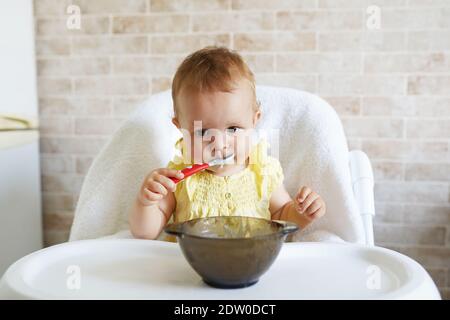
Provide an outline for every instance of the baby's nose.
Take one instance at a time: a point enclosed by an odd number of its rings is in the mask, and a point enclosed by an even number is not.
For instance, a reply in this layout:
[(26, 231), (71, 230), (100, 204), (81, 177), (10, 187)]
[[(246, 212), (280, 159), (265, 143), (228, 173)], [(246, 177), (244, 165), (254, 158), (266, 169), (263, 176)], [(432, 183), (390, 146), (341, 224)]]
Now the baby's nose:
[(214, 147), (213, 149), (216, 154), (219, 153), (219, 156), (226, 156), (233, 152), (230, 139), (228, 139), (225, 137), (214, 137)]

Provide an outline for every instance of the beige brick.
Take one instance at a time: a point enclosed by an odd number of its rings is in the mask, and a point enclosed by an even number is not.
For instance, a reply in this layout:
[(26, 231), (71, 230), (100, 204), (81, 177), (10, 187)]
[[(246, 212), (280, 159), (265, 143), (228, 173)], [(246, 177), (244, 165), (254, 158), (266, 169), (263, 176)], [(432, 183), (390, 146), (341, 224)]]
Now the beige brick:
[(383, 159), (398, 160), (421, 161), (441, 161), (444, 159), (449, 157), (449, 147), (447, 142), (426, 142), (416, 141), (394, 140), (363, 140), (362, 144), (362, 148), (368, 155), (370, 159)]
[(445, 244), (445, 235), (446, 231), (444, 227), (415, 226), (392, 224), (374, 224), (374, 235), (378, 242), (399, 244), (418, 245), (441, 245)]
[(405, 179), (408, 180), (437, 181), (450, 181), (450, 163), (407, 163), (405, 169)]
[(37, 38), (36, 41), (36, 52), (37, 56), (65, 56), (71, 54), (71, 49), (70, 38), (55, 38), (41, 39)]
[(381, 15), (381, 28), (385, 30), (387, 29), (404, 30), (409, 30), (432, 29), (439, 28), (441, 23), (441, 9), (436, 8), (418, 9), (383, 9)]
[(317, 92), (316, 77), (309, 75), (287, 75), (277, 74), (261, 73), (256, 75), (256, 82), (260, 85), (268, 85), (275, 86), (288, 87), (297, 89), (309, 92)]
[(450, 300), (450, 288), (448, 287), (444, 288), (438, 288), (442, 299), (445, 300)]
[(77, 156), (76, 159), (76, 172), (79, 174), (83, 174), (83, 175), (87, 174), (88, 171), (92, 164), (94, 158), (93, 157), (85, 156)]
[(398, 138), (402, 137), (403, 133), (403, 128), (404, 124), (403, 120), (397, 119), (388, 119), (390, 118), (377, 119), (354, 117), (350, 118), (342, 118), (343, 123), (345, 132), (347, 136), (352, 137), (375, 138)]
[(441, 28), (446, 29), (446, 30), (450, 29), (450, 18), (449, 20), (450, 12), (450, 5), (449, 7), (448, 3), (446, 8), (438, 8), (438, 9), (440, 12), (438, 23), (438, 27)]
[(388, 76), (384, 75), (374, 76), (363, 76), (355, 74), (343, 74), (341, 75), (319, 75), (319, 93), (322, 95), (334, 95), (338, 96), (347, 95), (357, 95), (361, 94), (370, 95), (401, 95), (406, 93), (406, 78), (403, 76)]
[(252, 72), (257, 73), (262, 72), (260, 73), (267, 72), (274, 72), (275, 70), (274, 71), (275, 56), (271, 54), (242, 54), (243, 57), (245, 61), (249, 66), (252, 71)]
[(404, 205), (399, 203), (394, 203), (375, 201), (375, 212), (374, 223), (402, 223), (404, 220)]
[(446, 225), (450, 224), (450, 205), (437, 205), (429, 204), (431, 205), (414, 204), (410, 204), (406, 203), (404, 209), (405, 210), (404, 221), (405, 223), (418, 224), (441, 225)]
[(71, 94), (72, 90), (71, 80), (64, 78), (38, 78), (38, 92), (40, 97), (51, 95), (58, 95)]
[(450, 30), (434, 30), (432, 31), (408, 31), (407, 49), (410, 51), (431, 51), (446, 50), (450, 50)]
[(73, 194), (56, 193), (50, 192), (52, 193), (43, 193), (43, 209), (44, 215), (50, 213), (54, 213), (55, 211), (66, 210), (70, 211), (75, 209), (76, 204), (74, 198)]
[(449, 6), (450, 4), (447, 0), (409, 0), (409, 5), (413, 7), (432, 6), (442, 7)]
[(156, 93), (170, 89), (171, 89), (172, 79), (169, 77), (153, 77), (152, 80), (152, 93)]
[(265, 51), (310, 51), (316, 49), (316, 42), (314, 33), (308, 32), (278, 32), (274, 33), (238, 33), (234, 35), (234, 50), (252, 52)]
[(110, 22), (108, 17), (81, 17), (80, 22), (80, 29), (73, 29), (67, 27), (67, 18), (45, 18), (37, 19), (36, 24), (36, 36), (67, 36), (71, 35), (94, 34), (102, 34), (109, 33), (110, 26)]
[(173, 14), (171, 15), (161, 15), (139, 16), (121, 16), (113, 18), (113, 33), (160, 33), (183, 32), (187, 31), (189, 28), (189, 15)]
[(119, 97), (114, 99), (113, 106), (113, 112), (114, 116), (121, 117), (128, 115), (141, 105), (147, 98), (149, 97), (145, 96), (138, 97), (140, 96), (136, 97)]
[(363, 13), (361, 10), (345, 11), (340, 10), (338, 11), (304, 11), (292, 12), (288, 11), (278, 12), (276, 18), (276, 24), (278, 29), (285, 30), (315, 30), (313, 31), (322, 30), (355, 30), (363, 28)]
[(210, 31), (221, 32), (238, 32), (255, 31), (270, 30), (274, 29), (274, 13), (270, 12), (245, 12), (243, 13), (212, 13), (196, 14), (192, 15), (192, 30), (195, 32), (206, 32)]
[(132, 74), (136, 75), (140, 74), (145, 75), (162, 75), (171, 76), (175, 73), (177, 68), (182, 61), (184, 57), (182, 56), (153, 57), (133, 57), (121, 56), (113, 58), (113, 67), (114, 73), (119, 74)]
[(44, 228), (47, 230), (62, 230), (60, 229), (66, 230), (70, 229), (71, 225), (72, 225), (73, 217), (67, 214), (49, 213), (43, 215)]
[[(339, 9), (344, 8), (360, 8), (364, 9), (368, 7), (369, 3), (364, 0), (318, 0), (318, 8), (337, 8)], [(382, 6), (383, 8), (390, 7), (396, 7), (405, 6), (408, 4), (407, 0), (371, 0), (369, 5), (373, 5)]]
[(106, 36), (103, 37), (92, 36), (88, 37), (77, 37), (73, 39), (73, 48), (72, 46), (73, 53), (80, 55), (92, 55), (131, 54), (140, 54), (148, 52), (148, 39), (144, 36), (138, 36), (134, 37), (130, 36), (121, 36), (123, 37), (116, 36), (112, 37)]
[(450, 205), (437, 205), (429, 204), (431, 205), (411, 204), (405, 204), (405, 214), (404, 219), (405, 223), (417, 224), (440, 225), (448, 225), (450, 222)]
[(147, 0), (94, 0), (96, 1), (88, 0), (72, 0), (73, 4), (78, 5), (80, 8), (82, 14), (95, 14), (118, 13), (141, 13), (146, 12), (147, 8)]
[(78, 194), (80, 190), (83, 181), (83, 177), (81, 176), (70, 174), (61, 174), (57, 175), (41, 175), (42, 181), (42, 190), (45, 192), (63, 192), (74, 193)]
[(368, 76), (363, 76), (363, 93), (366, 95), (402, 95), (406, 94), (407, 83), (407, 79), (403, 76), (389, 75), (373, 75)]
[(182, 55), (178, 55), (172, 56), (173, 55), (165, 57), (150, 57), (148, 62), (152, 67), (148, 69), (152, 75), (163, 75), (173, 77), (178, 67), (185, 58), (186, 57)]
[[(152, 59), (148, 57), (144, 57), (138, 56), (140, 57), (126, 56), (122, 56), (118, 57), (114, 57), (112, 61), (113, 61), (113, 73), (123, 75), (123, 74), (138, 75), (143, 75), (152, 74), (153, 72), (152, 68), (154, 65), (150, 60)], [(168, 59), (160, 58), (161, 61), (166, 63), (172, 58), (166, 58)]]
[(67, 242), (69, 238), (70, 233), (70, 229), (64, 229), (60, 231), (49, 230), (45, 230), (44, 235), (44, 247), (48, 247), (62, 243)]
[(152, 36), (152, 53), (158, 54), (171, 53), (180, 53), (187, 54), (206, 46), (212, 46), (212, 45), (229, 47), (230, 43), (230, 36), (226, 34), (208, 35), (206, 34), (198, 34), (194, 35), (184, 35)]
[(412, 76), (408, 77), (408, 94), (413, 95), (450, 95), (450, 76), (439, 76), (424, 75), (420, 76)]
[(382, 30), (372, 31), (363, 30), (361, 31), (320, 31), (318, 34), (318, 47), (320, 51), (338, 51), (340, 52), (355, 51), (359, 52), (364, 51), (374, 52), (385, 51), (403, 51), (406, 47), (406, 33), (397, 31), (386, 31)]
[(375, 198), (378, 201), (399, 201), (413, 203), (421, 203), (438, 204), (447, 203), (448, 197), (448, 185), (445, 183), (417, 182), (392, 182), (384, 181), (382, 182), (376, 182), (375, 187)]
[(435, 138), (448, 139), (450, 136), (450, 120), (426, 120), (422, 119), (418, 120), (412, 119), (408, 119), (406, 125), (406, 134), (408, 138)]
[(290, 53), (286, 54), (276, 54), (277, 63), (276, 61), (277, 71), (281, 72), (322, 73), (359, 73), (361, 69), (362, 59), (362, 55), (360, 54), (322, 53), (317, 54), (315, 53), (295, 53), (293, 54)]
[[(145, 101), (147, 97), (143, 96), (139, 97), (118, 97), (114, 99), (113, 106), (113, 112), (114, 116), (123, 116), (128, 115), (132, 112)], [(152, 86), (153, 88), (153, 83)]]
[(108, 58), (69, 58), (65, 59), (37, 59), (37, 71), (39, 76), (64, 76), (108, 74), (110, 71), (110, 63)]
[(46, 174), (53, 173), (51, 174), (60, 173), (71, 173), (75, 172), (75, 168), (73, 159), (69, 156), (53, 155), (47, 155), (49, 154), (41, 155), (40, 160), (40, 166), (42, 174)]
[(103, 137), (94, 137), (96, 138), (88, 137), (40, 137), (40, 149), (42, 153), (59, 154), (71, 155), (72, 154), (87, 154), (91, 155), (96, 154), (100, 151), (101, 147), (106, 143), (107, 139)]
[(372, 161), (372, 165), (374, 173), (375, 181), (388, 180), (403, 180), (404, 175), (403, 170), (404, 172), (404, 166), (402, 163), (398, 162), (376, 161)]
[[(450, 243), (450, 229), (447, 225), (447, 238), (446, 245), (447, 247)], [(450, 274), (450, 271), (449, 272)]]
[(401, 73), (424, 72), (450, 72), (450, 56), (442, 53), (422, 54), (386, 54), (366, 54), (364, 60), (364, 73)]
[(318, 33), (318, 47), (319, 51), (341, 51), (339, 52), (348, 51), (356, 51), (360, 52), (362, 49), (363, 37), (363, 33), (358, 31), (343, 31), (339, 32), (329, 31), (322, 31)]
[(402, 51), (406, 49), (407, 43), (407, 37), (406, 32), (400, 31), (389, 31), (382, 29), (384, 30), (368, 31), (367, 30), (363, 33), (362, 42), (362, 46), (364, 50), (372, 52), (387, 51)]
[(364, 1), (358, 0), (318, 0), (318, 7), (321, 8), (328, 8), (326, 9), (335, 8), (362, 8), (366, 6), (364, 5), (368, 6), (367, 5)]
[(73, 116), (84, 115), (90, 114), (93, 115), (107, 115), (111, 114), (111, 100), (107, 98), (92, 98), (88, 99), (78, 98), (40, 98), (39, 101), (39, 110), (41, 115), (65, 115), (69, 114)]
[(447, 275), (448, 269), (444, 268), (427, 268), (427, 272), (428, 272), (435, 283), (438, 287), (445, 287), (447, 282)]
[(79, 118), (75, 119), (75, 132), (78, 136), (85, 135), (110, 135), (119, 128), (123, 121), (123, 119), (109, 118), (101, 117), (96, 118)]
[(287, 9), (291, 10), (295, 9), (299, 9), (316, 8), (316, 0), (279, 0), (275, 1), (271, 0), (232, 0), (232, 10), (257, 10), (261, 9), (266, 10), (274, 10)]
[(34, 7), (34, 14), (37, 16), (58, 16), (66, 15), (67, 13), (67, 8), (70, 3), (70, 0), (35, 0), (33, 1)]
[(417, 96), (415, 99), (415, 105), (416, 115), (420, 117), (439, 117), (437, 118), (446, 117), (450, 117), (450, 97), (432, 97)]
[(362, 114), (370, 116), (411, 116), (415, 115), (415, 100), (413, 97), (403, 96), (395, 96), (383, 97), (379, 96), (377, 97), (370, 96), (362, 98)]
[(42, 117), (42, 115), (39, 119), (39, 126), (41, 135), (45, 135), (46, 136), (51, 135), (53, 136), (58, 135), (69, 135), (73, 134), (74, 129), (73, 122), (71, 117)]
[(359, 115), (360, 113), (361, 106), (360, 99), (356, 97), (323, 97), (336, 111), (340, 116), (352, 116)]
[(173, 0), (169, 1), (163, 0), (150, 0), (150, 11), (155, 12), (175, 12), (198, 11), (208, 11), (225, 10), (229, 9), (231, 0)]
[(74, 80), (74, 93), (78, 95), (87, 96), (99, 96), (106, 95), (104, 96), (117, 95), (141, 95), (150, 93), (150, 87), (148, 78), (126, 77), (120, 77), (116, 78), (106, 77), (101, 78), (97, 77), (91, 78), (80, 78)]

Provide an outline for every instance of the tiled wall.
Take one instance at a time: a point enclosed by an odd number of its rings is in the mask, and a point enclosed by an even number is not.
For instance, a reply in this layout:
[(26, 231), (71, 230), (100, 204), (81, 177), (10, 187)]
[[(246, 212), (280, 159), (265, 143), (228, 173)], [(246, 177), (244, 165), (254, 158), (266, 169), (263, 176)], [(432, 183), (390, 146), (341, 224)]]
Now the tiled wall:
[[(258, 83), (293, 87), (317, 93), (330, 102), (336, 109), (344, 124), (351, 148), (360, 148), (368, 153), (375, 169), (377, 214), (375, 231), (378, 244), (404, 252), (425, 265), (446, 296), (450, 290), (450, 208), (449, 197), (450, 163), (450, 0), (223, 0), (35, 0), (36, 40), (41, 130), (41, 150), (46, 244), (50, 245), (66, 240), (78, 194), (85, 174), (93, 157), (122, 120), (148, 95), (168, 88), (176, 66), (186, 54), (206, 45), (224, 45), (240, 51), (256, 73)], [(69, 2), (79, 5), (82, 14), (82, 30), (66, 29), (67, 9)], [(369, 5), (377, 5), (381, 10), (381, 29), (369, 30), (366, 23), (370, 15), (365, 11)]]

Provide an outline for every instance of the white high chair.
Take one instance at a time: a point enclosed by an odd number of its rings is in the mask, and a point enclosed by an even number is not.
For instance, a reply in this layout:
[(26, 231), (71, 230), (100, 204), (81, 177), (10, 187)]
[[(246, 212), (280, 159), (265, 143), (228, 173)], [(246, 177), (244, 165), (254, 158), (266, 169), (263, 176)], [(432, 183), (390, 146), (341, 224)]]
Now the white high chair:
[[(41, 250), (19, 260), (10, 267), (0, 281), (0, 299), (201, 299), (441, 299), (436, 287), (423, 267), (413, 260), (397, 252), (374, 246), (372, 219), (374, 213), (373, 175), (369, 159), (362, 151), (349, 152), (341, 123), (336, 113), (325, 101), (313, 95), (293, 89), (258, 86), (257, 91), (263, 114), (258, 126), (262, 128), (280, 128), (279, 158), (285, 174), (285, 187), (292, 197), (300, 185), (308, 185), (321, 195), (327, 204), (327, 214), (314, 223), (316, 229), (306, 229), (295, 239), (303, 242), (285, 243), (273, 266), (255, 286), (235, 291), (220, 290), (207, 287), (187, 263), (177, 243), (131, 239), (128, 229), (127, 214), (143, 179), (151, 169), (164, 166), (172, 159), (174, 144), (180, 135), (170, 121), (173, 113), (170, 90), (154, 95), (139, 108), (119, 129), (95, 159), (85, 179), (77, 207), (69, 242)], [(81, 290), (71, 290), (63, 285), (76, 274), (78, 265), (82, 276)], [(286, 276), (295, 269), (300, 276)]]
[[(373, 176), (370, 163), (366, 155), (360, 150), (349, 153), (345, 136), (340, 120), (332, 107), (325, 101), (314, 95), (294, 89), (263, 86), (257, 86), (257, 98), (261, 104), (262, 116), (257, 125), (257, 130), (265, 130), (273, 151), (278, 151), (278, 154), (271, 154), (280, 160), (285, 176), (285, 187), (293, 197), (301, 185), (307, 185), (322, 196), (330, 209), (328, 214), (299, 235), (293, 237), (293, 241), (343, 241), (373, 245), (372, 218), (374, 214)], [(143, 179), (152, 168), (165, 167), (174, 154), (174, 143), (180, 136), (180, 132), (171, 122), (173, 109), (170, 90), (154, 95), (135, 111), (125, 123), (120, 127), (94, 161), (84, 181), (76, 211), (70, 239), (75, 240), (97, 238), (114, 234), (122, 230), (128, 230), (127, 214)]]
[[(271, 146), (272, 155), (279, 158), (285, 175), (284, 181), (287, 190), (293, 197), (300, 186), (307, 185), (323, 197), (329, 209), (327, 214), (302, 232), (292, 237), (293, 241), (316, 241), (349, 242), (373, 245), (372, 218), (374, 214), (373, 176), (371, 166), (367, 156), (361, 150), (349, 153), (342, 125), (334, 109), (325, 101), (314, 95), (294, 89), (264, 86), (256, 86), (257, 96), (261, 106), (262, 116), (257, 125), (258, 130), (265, 130), (266, 138)], [(119, 129), (96, 158), (86, 176), (77, 207), (71, 233), (70, 240), (90, 239), (112, 235), (122, 230), (128, 230), (127, 213), (137, 193), (143, 178), (154, 168), (163, 167), (173, 158), (175, 141), (180, 137), (180, 132), (171, 122), (173, 111), (171, 92), (167, 91), (154, 95), (140, 106)]]
[(371, 246), (375, 245), (374, 244), (373, 217), (375, 216), (374, 193), (374, 179), (372, 167), (368, 157), (362, 150), (352, 150), (349, 154), (350, 163), (349, 163), (351, 175), (352, 187), (354, 194), (362, 220), (365, 234), (365, 244)]

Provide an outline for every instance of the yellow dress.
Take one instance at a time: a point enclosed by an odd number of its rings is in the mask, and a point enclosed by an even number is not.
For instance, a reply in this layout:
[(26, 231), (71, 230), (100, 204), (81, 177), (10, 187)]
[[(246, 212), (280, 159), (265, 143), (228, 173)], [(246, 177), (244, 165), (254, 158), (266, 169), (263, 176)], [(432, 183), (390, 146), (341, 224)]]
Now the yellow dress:
[[(277, 159), (268, 155), (267, 151), (268, 143), (264, 140), (260, 140), (252, 149), (249, 156), (249, 163), (245, 169), (233, 175), (224, 177), (215, 175), (207, 170), (202, 171), (187, 178), (178, 183), (174, 194), (176, 201), (176, 206), (173, 218), (174, 222), (183, 222), (191, 219), (218, 216), (246, 216), (270, 219), (269, 203), (272, 192), (282, 183), (284, 177), (280, 163)], [(177, 154), (167, 167), (174, 169), (181, 170), (190, 165), (189, 163), (183, 163), (183, 147), (182, 138), (176, 142), (176, 147), (181, 154)]]

